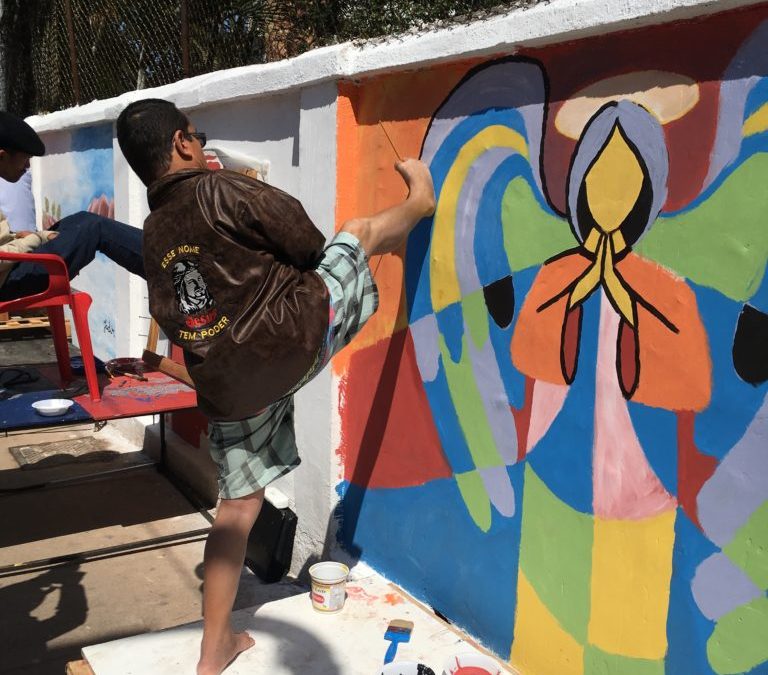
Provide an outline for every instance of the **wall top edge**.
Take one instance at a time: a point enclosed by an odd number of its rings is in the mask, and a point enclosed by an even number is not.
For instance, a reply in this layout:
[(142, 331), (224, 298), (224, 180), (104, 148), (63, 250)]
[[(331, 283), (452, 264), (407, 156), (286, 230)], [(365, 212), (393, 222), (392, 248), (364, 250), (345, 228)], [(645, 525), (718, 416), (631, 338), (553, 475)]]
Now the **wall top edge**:
[(469, 24), (387, 39), (373, 40), (361, 45), (348, 43), (315, 49), (289, 60), (240, 67), (202, 75), (159, 87), (129, 92), (117, 97), (93, 102), (53, 113), (32, 116), (26, 119), (39, 133), (114, 121), (124, 107), (133, 100), (151, 97), (166, 98), (187, 111), (208, 105), (283, 93), (332, 80), (357, 79), (387, 71), (403, 70), (461, 58), (472, 58), (512, 51), (523, 46), (534, 46), (673, 21), (692, 19), (715, 13), (762, 4), (766, 0), (552, 0), (532, 7), (518, 9)]

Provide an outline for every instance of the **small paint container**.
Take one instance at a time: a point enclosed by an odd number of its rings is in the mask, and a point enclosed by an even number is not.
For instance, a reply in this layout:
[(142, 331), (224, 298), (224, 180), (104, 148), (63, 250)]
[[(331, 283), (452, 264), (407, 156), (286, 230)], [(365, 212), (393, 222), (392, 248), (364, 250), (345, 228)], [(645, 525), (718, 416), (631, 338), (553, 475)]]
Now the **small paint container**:
[(328, 613), (338, 612), (343, 608), (346, 596), (346, 583), (349, 573), (349, 569), (345, 564), (329, 561), (313, 564), (309, 570), (311, 581), (311, 597), (313, 608), (318, 611)]

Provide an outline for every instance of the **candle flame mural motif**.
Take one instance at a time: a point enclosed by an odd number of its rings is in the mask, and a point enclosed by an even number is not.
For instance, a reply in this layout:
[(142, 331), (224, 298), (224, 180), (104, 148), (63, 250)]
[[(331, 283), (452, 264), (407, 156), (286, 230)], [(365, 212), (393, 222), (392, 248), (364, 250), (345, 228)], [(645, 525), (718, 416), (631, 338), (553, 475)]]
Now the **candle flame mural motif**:
[[(753, 21), (712, 83), (669, 68), (633, 70), (630, 64), (600, 79), (585, 74), (582, 88), (556, 100), (547, 53), (501, 58), (471, 66), (438, 103), (424, 128), (420, 157), (431, 167), (438, 199), (435, 215), (415, 229), (405, 250), (402, 300), (384, 365), (399, 343), (399, 371), (393, 402), (410, 374), (414, 382), (407, 439), (429, 425), (407, 454), (425, 457), (417, 480), (405, 472), (361, 483), (351, 471), (342, 486), (342, 540), (509, 659), (520, 672), (530, 675), (768, 673), (768, 282), (765, 277), (768, 243), (768, 22)], [(342, 425), (353, 435), (354, 394), (367, 345), (345, 365)], [(399, 539), (406, 548), (400, 561), (386, 548)]]

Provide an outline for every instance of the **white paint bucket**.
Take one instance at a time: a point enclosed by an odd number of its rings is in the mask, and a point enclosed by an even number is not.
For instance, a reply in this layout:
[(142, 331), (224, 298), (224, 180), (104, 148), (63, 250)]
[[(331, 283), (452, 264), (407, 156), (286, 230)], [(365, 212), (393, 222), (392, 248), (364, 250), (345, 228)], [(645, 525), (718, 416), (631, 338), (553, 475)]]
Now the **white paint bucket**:
[(349, 573), (349, 568), (341, 563), (327, 561), (312, 565), (309, 570), (311, 581), (311, 596), (313, 608), (318, 611), (329, 613), (338, 612), (343, 608), (346, 596), (346, 583)]

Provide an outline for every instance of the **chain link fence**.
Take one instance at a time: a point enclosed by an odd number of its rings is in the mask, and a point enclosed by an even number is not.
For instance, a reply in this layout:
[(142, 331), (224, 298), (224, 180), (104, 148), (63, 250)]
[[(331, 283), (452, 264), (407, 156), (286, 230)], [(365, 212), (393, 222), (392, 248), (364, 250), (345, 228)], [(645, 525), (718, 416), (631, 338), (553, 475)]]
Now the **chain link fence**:
[(6, 109), (21, 115), (54, 111), (93, 100), (112, 97), (131, 90), (147, 88), (222, 69), (289, 58), (317, 46), (350, 40), (366, 40), (462, 22), (547, 0), (383, 0), (3, 0), (3, 14), (0, 20), (0, 48), (4, 49)]

